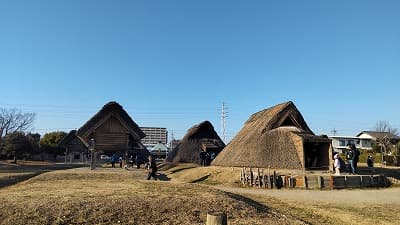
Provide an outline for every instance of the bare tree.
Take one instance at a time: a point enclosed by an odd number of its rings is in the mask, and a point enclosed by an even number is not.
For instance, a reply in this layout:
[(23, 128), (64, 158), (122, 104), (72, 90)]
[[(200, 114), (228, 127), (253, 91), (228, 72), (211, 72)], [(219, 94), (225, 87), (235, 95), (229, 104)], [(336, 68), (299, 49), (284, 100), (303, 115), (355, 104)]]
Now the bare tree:
[(380, 121), (376, 124), (375, 131), (377, 132), (376, 137), (376, 143), (380, 146), (382, 159), (382, 163), (384, 160), (384, 155), (388, 153), (386, 152), (392, 148), (394, 143), (393, 142), (394, 137), (398, 134), (397, 129), (394, 128), (390, 126), (390, 124), (386, 121)]
[(25, 132), (32, 128), (33, 123), (35, 118), (35, 113), (25, 113), (17, 109), (10, 109), (0, 108), (0, 141), (1, 143), (2, 138), (8, 134), (15, 132)]

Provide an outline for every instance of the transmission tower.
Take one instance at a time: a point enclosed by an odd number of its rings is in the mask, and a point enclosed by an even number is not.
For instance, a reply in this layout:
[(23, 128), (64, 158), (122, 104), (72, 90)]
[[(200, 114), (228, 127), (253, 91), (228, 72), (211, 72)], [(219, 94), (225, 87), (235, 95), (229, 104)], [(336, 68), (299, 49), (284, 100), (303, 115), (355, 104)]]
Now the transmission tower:
[(334, 128), (332, 131), (333, 136), (336, 136), (337, 132), (338, 131)]
[(223, 142), (226, 144), (226, 123), (227, 113), (226, 109), (225, 104), (226, 103), (222, 102), (221, 115), (221, 130)]

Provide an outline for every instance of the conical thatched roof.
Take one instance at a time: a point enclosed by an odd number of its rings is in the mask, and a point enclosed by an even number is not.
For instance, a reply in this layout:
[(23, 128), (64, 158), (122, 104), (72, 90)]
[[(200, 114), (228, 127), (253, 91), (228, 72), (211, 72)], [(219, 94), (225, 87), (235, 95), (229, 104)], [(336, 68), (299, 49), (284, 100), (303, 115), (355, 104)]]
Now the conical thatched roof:
[(315, 140), (320, 140), (313, 133), (307, 125), (300, 113), (292, 102), (286, 102), (261, 111), (254, 114), (245, 122), (244, 126), (239, 132), (216, 158), (211, 165), (227, 166), (264, 167), (294, 169), (302, 169), (304, 166), (303, 155), (304, 157), (302, 141), (306, 138), (310, 139), (315, 136)]
[(86, 137), (105, 121), (112, 115), (118, 118), (136, 140), (142, 139), (145, 135), (136, 123), (132, 119), (119, 103), (112, 101), (103, 106), (101, 110), (98, 112), (90, 119), (77, 131), (77, 135), (81, 137)]
[(186, 134), (180, 142), (168, 155), (166, 161), (173, 162), (187, 162), (196, 163), (200, 164), (200, 154), (203, 145), (213, 147), (216, 151), (217, 155), (225, 146), (225, 145), (218, 135), (209, 121), (205, 121), (201, 123), (190, 128)]

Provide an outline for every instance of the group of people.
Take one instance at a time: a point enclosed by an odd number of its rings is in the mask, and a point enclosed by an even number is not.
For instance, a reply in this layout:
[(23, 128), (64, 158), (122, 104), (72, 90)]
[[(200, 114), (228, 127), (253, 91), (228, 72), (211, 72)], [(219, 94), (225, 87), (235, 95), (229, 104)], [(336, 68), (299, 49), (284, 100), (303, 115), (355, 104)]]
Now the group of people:
[[(155, 159), (156, 158), (151, 155), (148, 156), (148, 161), (149, 162), (145, 163), (145, 168), (147, 169), (148, 173), (147, 180), (150, 180), (153, 176), (154, 180), (157, 180), (157, 176), (156, 171), (157, 173), (157, 167)], [(127, 158), (127, 164), (125, 165), (125, 169), (127, 169), (134, 166), (134, 163), (136, 163), (136, 168), (140, 169), (140, 165), (142, 162), (141, 157), (138, 155), (135, 156), (131, 155)], [(123, 159), (121, 156), (119, 158), (116, 154), (113, 154), (110, 159), (111, 165), (114, 169), (115, 168), (115, 164), (117, 161), (122, 169)]]
[[(340, 158), (339, 153), (334, 154), (334, 161), (335, 175), (340, 175), (340, 172), (346, 168), (349, 173), (352, 174), (357, 174), (358, 170), (358, 164), (359, 160), (360, 152), (356, 147), (355, 144), (350, 144), (347, 146), (347, 150), (345, 153), (346, 158), (347, 162), (347, 166), (344, 161)], [(368, 155), (367, 162), (368, 167), (373, 167), (373, 157), (370, 155)]]
[(133, 168), (136, 163), (136, 168), (138, 169), (140, 168), (141, 160), (142, 162), (140, 155), (136, 154), (138, 155), (131, 155), (133, 154), (129, 155), (128, 159), (127, 160), (127, 164), (125, 165), (125, 169), (128, 169), (129, 167)]
[(208, 166), (210, 165), (212, 160), (215, 158), (215, 152), (212, 151), (208, 152), (204, 149), (202, 149), (202, 151), (200, 153), (200, 158), (201, 166), (203, 167)]
[(110, 159), (111, 165), (114, 169), (115, 168), (115, 164), (118, 160), (118, 162), (120, 166), (121, 169), (122, 167), (122, 161), (123, 161), (122, 157), (119, 157), (119, 158), (114, 154), (113, 154)]

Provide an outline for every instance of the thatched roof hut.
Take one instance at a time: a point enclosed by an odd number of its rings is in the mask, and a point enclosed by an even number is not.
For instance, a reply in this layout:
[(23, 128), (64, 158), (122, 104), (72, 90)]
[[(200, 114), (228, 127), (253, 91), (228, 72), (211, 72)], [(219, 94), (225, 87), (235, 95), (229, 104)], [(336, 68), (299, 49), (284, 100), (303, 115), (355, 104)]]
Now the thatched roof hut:
[(87, 150), (89, 146), (88, 143), (76, 134), (77, 131), (75, 130), (71, 130), (60, 142), (58, 145), (61, 147), (63, 147), (67, 148), (67, 151), (70, 152), (83, 152)]
[(166, 161), (173, 162), (188, 162), (200, 164), (200, 152), (204, 149), (209, 152), (213, 152), (216, 156), (225, 146), (225, 145), (214, 129), (212, 125), (209, 121), (205, 121), (192, 127), (188, 130), (186, 134), (180, 142), (168, 155)]
[(331, 142), (327, 137), (315, 136), (306, 123), (300, 112), (292, 102), (286, 102), (261, 111), (254, 114), (245, 122), (244, 126), (239, 132), (216, 158), (211, 165), (227, 166), (276, 168), (279, 169), (330, 169)]
[(95, 146), (96, 150), (106, 153), (125, 153), (128, 151), (133, 151), (140, 152), (145, 149), (139, 140), (146, 136), (139, 127), (122, 107), (121, 105), (116, 102), (109, 102), (97, 113), (90, 119), (78, 130), (76, 134), (81, 137), (87, 144), (92, 137), (95, 141)]
[(75, 161), (79, 161), (83, 162), (87, 160), (88, 148), (89, 146), (87, 142), (76, 134), (76, 130), (71, 130), (60, 142), (57, 146), (64, 148), (67, 158), (66, 156), (66, 161), (70, 162)]

